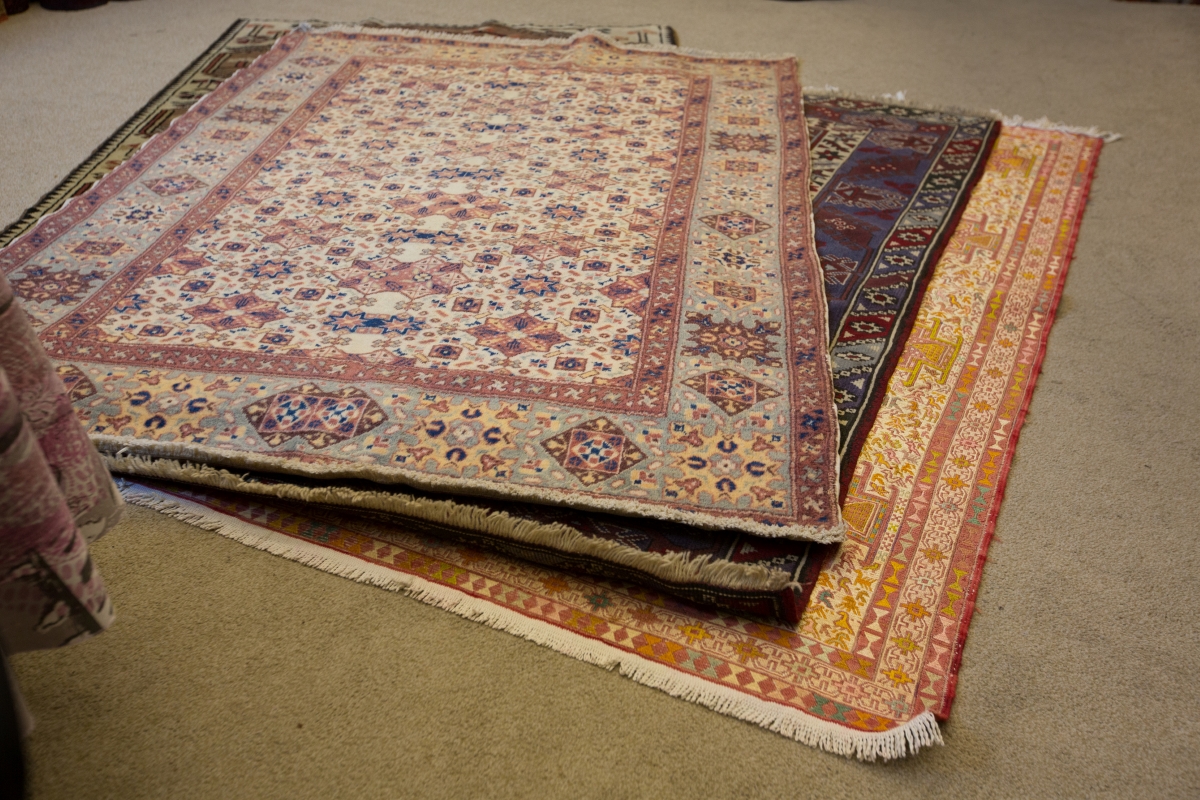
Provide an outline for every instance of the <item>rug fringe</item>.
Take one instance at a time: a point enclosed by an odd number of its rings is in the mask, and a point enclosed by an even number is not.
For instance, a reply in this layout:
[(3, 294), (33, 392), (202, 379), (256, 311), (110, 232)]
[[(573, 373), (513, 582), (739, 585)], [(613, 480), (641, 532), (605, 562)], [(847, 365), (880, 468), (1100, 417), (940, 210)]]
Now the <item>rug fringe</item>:
[(206, 465), (118, 454), (102, 456), (111, 471), (211, 487), (248, 495), (275, 497), (302, 503), (372, 510), (419, 519), (431, 523), (490, 535), (510, 541), (550, 548), (555, 551), (585, 556), (636, 569), (667, 582), (677, 584), (701, 583), (732, 590), (779, 591), (789, 585), (789, 574), (757, 564), (742, 564), (705, 555), (692, 557), (686, 552), (659, 554), (584, 535), (571, 526), (556, 522), (541, 523), (450, 499), (440, 500), (419, 498), (397, 492), (359, 490), (342, 486), (303, 486), (286, 482), (265, 483)]
[(866, 761), (890, 760), (914, 754), (923, 747), (944, 743), (933, 713), (925, 712), (886, 732), (857, 731), (816, 717), (794, 708), (765, 701), (646, 660), (603, 643), (416, 576), (403, 575), (308, 542), (301, 541), (143, 485), (124, 482), (122, 490), (128, 503), (149, 508), (250, 546), (346, 578), (399, 592), (468, 619), (528, 640), (584, 662), (612, 670), (639, 683), (724, 714), (757, 725), (804, 744), (837, 754)]
[(1004, 125), (1012, 127), (1019, 127), (1084, 135), (1101, 139), (1106, 143), (1111, 143), (1124, 138), (1120, 133), (1102, 131), (1097, 126), (1075, 126), (1053, 122), (1046, 115), (1036, 120), (1026, 119), (1020, 116), (1006, 116), (997, 111), (993, 110), (994, 114), (998, 115)]

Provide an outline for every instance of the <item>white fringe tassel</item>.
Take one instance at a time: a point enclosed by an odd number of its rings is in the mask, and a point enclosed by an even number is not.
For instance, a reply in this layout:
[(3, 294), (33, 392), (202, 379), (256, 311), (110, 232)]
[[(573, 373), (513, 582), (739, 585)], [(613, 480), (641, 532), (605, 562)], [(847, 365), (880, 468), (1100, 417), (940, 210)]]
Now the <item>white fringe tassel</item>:
[(1124, 137), (1118, 133), (1102, 131), (1096, 127), (1074, 126), (1053, 122), (1044, 116), (1040, 119), (1032, 120), (1026, 119), (1020, 116), (1006, 116), (995, 110), (991, 111), (1001, 119), (1003, 125), (1013, 127), (1021, 127), (1086, 135), (1099, 138), (1108, 143), (1117, 141)]
[(336, 575), (405, 594), (426, 603), (526, 639), (587, 663), (597, 665), (674, 696), (765, 728), (802, 743), (840, 755), (868, 761), (897, 759), (916, 753), (920, 748), (944, 742), (933, 714), (927, 711), (891, 731), (879, 733), (857, 731), (817, 718), (796, 709), (756, 698), (675, 670), (599, 642), (422, 578), (398, 573), (312, 543), (298, 540), (140, 484), (122, 480), (122, 491), (127, 502), (152, 509), (242, 543)]

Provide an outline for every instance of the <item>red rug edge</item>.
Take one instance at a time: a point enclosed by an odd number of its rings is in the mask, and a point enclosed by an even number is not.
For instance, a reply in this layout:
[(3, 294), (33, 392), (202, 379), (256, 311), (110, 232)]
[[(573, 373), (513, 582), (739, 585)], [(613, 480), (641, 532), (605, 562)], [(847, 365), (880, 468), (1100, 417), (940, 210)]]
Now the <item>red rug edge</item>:
[(1080, 203), (1081, 210), (1074, 221), (1064, 254), (1062, 276), (1051, 299), (1037, 355), (1033, 363), (1030, 376), (1030, 387), (1015, 416), (1012, 437), (1003, 461), (996, 489), (996, 499), (989, 513), (971, 577), (961, 624), (958, 628), (952, 652), (952, 660), (947, 675), (947, 685), (941, 704), (933, 710), (936, 719), (943, 723), (949, 720), (950, 710), (956, 695), (958, 679), (967, 637), (976, 607), (976, 601), (982, 581), (983, 571), (1002, 507), (1009, 474), (1019, 441), (1019, 436), (1036, 390), (1036, 386), (1048, 348), (1049, 338), (1066, 284), (1104, 142), (1099, 138), (1092, 138), (1092, 159), (1085, 176)]

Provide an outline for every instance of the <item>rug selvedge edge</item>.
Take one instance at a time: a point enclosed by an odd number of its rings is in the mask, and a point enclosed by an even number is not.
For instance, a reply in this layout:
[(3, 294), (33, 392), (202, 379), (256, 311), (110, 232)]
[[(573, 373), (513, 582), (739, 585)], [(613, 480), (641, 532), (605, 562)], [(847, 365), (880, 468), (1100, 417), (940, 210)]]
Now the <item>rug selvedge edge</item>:
[(1017, 412), (995, 493), (995, 499), (987, 520), (969, 584), (971, 588), (964, 600), (963, 618), (957, 630), (951, 653), (951, 662), (947, 671), (947, 685), (940, 704), (933, 709), (934, 716), (941, 721), (948, 720), (957, 689), (958, 677), (982, 581), (982, 575), (998, 523), (1017, 446), (1049, 346), (1049, 336), (1065, 289), (1070, 265), (1073, 259), (1103, 145), (1115, 141), (1097, 133), (1019, 125), (1005, 123), (1005, 127), (1018, 127), (1064, 133), (1093, 139), (1089, 163), (1081, 184), (1078, 213), (1066, 241), (1060, 273), (1048, 307), (1036, 356), (1031, 369), (1028, 389)]

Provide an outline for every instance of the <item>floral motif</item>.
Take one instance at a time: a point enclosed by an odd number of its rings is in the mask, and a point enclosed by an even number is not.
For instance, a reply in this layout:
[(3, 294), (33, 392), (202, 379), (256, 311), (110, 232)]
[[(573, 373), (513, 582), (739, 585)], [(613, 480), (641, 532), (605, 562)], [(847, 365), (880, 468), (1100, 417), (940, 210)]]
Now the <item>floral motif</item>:
[(697, 327), (689, 332), (690, 345), (682, 350), (683, 354), (706, 357), (713, 356), (732, 361), (747, 359), (760, 366), (782, 367), (782, 360), (777, 356), (777, 344), (771, 341), (780, 335), (780, 323), (760, 322), (747, 326), (739, 322), (727, 320), (714, 321), (711, 314), (691, 312), (686, 315), (686, 322)]

